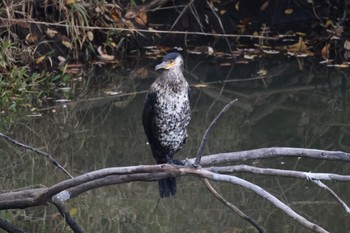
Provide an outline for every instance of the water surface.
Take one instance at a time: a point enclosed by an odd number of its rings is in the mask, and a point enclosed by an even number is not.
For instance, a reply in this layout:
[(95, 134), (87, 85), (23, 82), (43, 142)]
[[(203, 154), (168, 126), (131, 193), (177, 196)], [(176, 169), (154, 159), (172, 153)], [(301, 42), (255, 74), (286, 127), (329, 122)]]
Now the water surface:
[[(294, 58), (262, 59), (245, 64), (233, 65), (230, 60), (191, 56), (186, 58), (186, 76), (191, 86), (192, 119), (189, 128), (189, 138), (185, 146), (176, 156), (180, 159), (194, 157), (204, 132), (212, 120), (229, 101), (235, 98), (239, 99), (218, 123), (210, 135), (205, 154), (279, 146), (312, 148), (349, 151), (349, 112), (347, 108), (348, 70), (338, 70), (319, 65), (314, 61), (305, 59), (301, 62)], [(53, 100), (67, 98), (72, 100), (68, 103), (54, 102), (54, 106), (38, 111), (42, 116), (17, 119), (0, 127), (7, 134), (18, 140), (49, 152), (74, 175), (102, 168), (154, 163), (141, 123), (141, 114), (146, 91), (158, 73), (152, 70), (158, 60), (131, 60), (123, 67), (92, 67), (86, 70), (88, 78), (82, 81), (77, 81), (71, 91), (58, 91)], [(74, 216), (85, 232), (257, 232), (251, 226), (225, 207), (208, 192), (199, 179), (192, 177), (180, 177), (178, 181), (178, 191), (176, 197), (159, 200), (157, 182), (136, 182), (106, 187), (91, 191), (68, 202), (66, 207), (77, 211)], [(332, 232), (350, 232), (349, 218), (341, 206), (326, 192), (310, 182), (288, 178), (268, 177), (246, 174), (237, 175), (263, 187), (303, 216)], [(48, 186), (65, 179), (65, 175), (40, 156), (19, 149), (1, 141), (2, 169), (0, 176), (0, 188), (4, 191), (27, 187)], [(269, 232), (309, 232), (262, 198), (242, 188), (228, 184), (212, 183), (229, 200), (256, 220)], [(30, 232), (58, 232), (67, 231), (67, 226), (51, 205), (21, 210), (1, 211), (0, 216)], [(331, 172), (348, 175), (350, 166), (342, 162), (327, 162), (319, 160), (278, 158), (265, 160), (247, 161), (241, 163), (261, 167), (288, 169), (310, 172)], [(349, 203), (350, 188), (346, 183), (326, 182), (345, 202)]]

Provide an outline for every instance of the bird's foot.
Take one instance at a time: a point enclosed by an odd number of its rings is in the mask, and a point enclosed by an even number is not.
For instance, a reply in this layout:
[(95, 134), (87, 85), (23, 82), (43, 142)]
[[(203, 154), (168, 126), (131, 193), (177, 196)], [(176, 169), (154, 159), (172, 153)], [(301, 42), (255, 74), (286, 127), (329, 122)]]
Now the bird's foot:
[(197, 169), (200, 168), (201, 168), (201, 166), (191, 162), (190, 161), (187, 157), (185, 160), (184, 166), (188, 167), (192, 167)]
[(168, 162), (168, 164), (175, 165), (177, 165), (184, 166), (184, 163), (180, 162), (182, 161), (171, 159), (169, 159)]

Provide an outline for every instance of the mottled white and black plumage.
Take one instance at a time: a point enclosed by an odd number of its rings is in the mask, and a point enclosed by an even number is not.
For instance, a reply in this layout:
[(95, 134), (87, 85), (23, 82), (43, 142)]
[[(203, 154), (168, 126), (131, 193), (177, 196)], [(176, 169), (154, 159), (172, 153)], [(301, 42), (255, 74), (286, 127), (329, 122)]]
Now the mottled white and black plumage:
[[(189, 86), (183, 75), (183, 58), (179, 53), (173, 52), (165, 56), (162, 63), (156, 66), (156, 70), (161, 69), (165, 69), (160, 77), (156, 79), (149, 89), (143, 111), (142, 119), (145, 132), (152, 150), (153, 156), (157, 164), (168, 163), (174, 163), (173, 158), (174, 154), (180, 150), (185, 142), (187, 137), (187, 129), (190, 119), (190, 106), (188, 93), (189, 91)], [(167, 197), (176, 194), (176, 182), (175, 178), (171, 177), (165, 179), (159, 180), (159, 189), (161, 197)]]

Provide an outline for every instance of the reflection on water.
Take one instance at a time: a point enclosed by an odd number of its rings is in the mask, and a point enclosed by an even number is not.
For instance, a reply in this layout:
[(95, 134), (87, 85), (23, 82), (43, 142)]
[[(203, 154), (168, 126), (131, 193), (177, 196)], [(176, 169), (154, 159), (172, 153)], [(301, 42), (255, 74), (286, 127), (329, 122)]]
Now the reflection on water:
[[(349, 151), (349, 118), (347, 90), (348, 71), (330, 69), (318, 66), (307, 60), (261, 60), (247, 64), (226, 66), (227, 61), (221, 61), (211, 58), (188, 57), (186, 61), (186, 76), (191, 86), (192, 119), (189, 129), (189, 139), (182, 151), (177, 154), (177, 158), (192, 157), (196, 151), (204, 131), (221, 108), (233, 98), (240, 99), (220, 121), (210, 136), (205, 154), (278, 146), (287, 146)], [(144, 164), (154, 164), (141, 124), (141, 115), (145, 92), (157, 74), (151, 70), (156, 61), (139, 60), (122, 68), (92, 68), (88, 79), (75, 84), (74, 93), (57, 93), (56, 98), (74, 97), (73, 101), (42, 109), (42, 117), (26, 117), (0, 127), (5, 132), (18, 140), (37, 147), (49, 152), (74, 175), (105, 167)], [(207, 192), (200, 181), (193, 177), (181, 177), (178, 182), (178, 191), (175, 198), (159, 200), (157, 184), (137, 182), (107, 187), (91, 191), (67, 203), (67, 207), (78, 210), (74, 217), (86, 232), (256, 232), (253, 228), (224, 207)], [(264, 177), (246, 174), (236, 174), (265, 188), (305, 217), (321, 225), (331, 232), (347, 232), (350, 228), (350, 224), (342, 208), (324, 191), (309, 182), (286, 178)], [(18, 149), (1, 141), (2, 169), (0, 176), (1, 190), (11, 190), (19, 188), (43, 185), (47, 186), (68, 178), (41, 157)], [(218, 183), (213, 185), (229, 200), (255, 219), (270, 232), (308, 232), (264, 200), (241, 188)], [(49, 206), (22, 210), (2, 211), (0, 215), (30, 232), (61, 232), (67, 228), (55, 209)], [(278, 158), (266, 160), (243, 162), (250, 165), (306, 171), (349, 174), (350, 166), (344, 163), (299, 159)], [(335, 182), (327, 184), (347, 202), (350, 192), (348, 184)]]

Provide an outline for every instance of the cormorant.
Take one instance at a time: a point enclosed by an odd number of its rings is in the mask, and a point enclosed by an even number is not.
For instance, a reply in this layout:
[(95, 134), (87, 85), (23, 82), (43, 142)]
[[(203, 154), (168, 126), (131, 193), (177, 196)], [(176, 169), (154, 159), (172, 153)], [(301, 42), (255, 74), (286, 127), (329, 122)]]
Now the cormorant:
[[(156, 66), (154, 70), (164, 69), (163, 73), (155, 80), (148, 91), (143, 111), (142, 119), (143, 127), (152, 151), (154, 158), (158, 164), (169, 163), (178, 165), (179, 161), (173, 160), (173, 156), (181, 149), (187, 138), (187, 127), (191, 117), (190, 112), (189, 93), (189, 86), (183, 74), (184, 65), (183, 58), (178, 52), (171, 52), (164, 57), (163, 62)], [(173, 176), (158, 181), (160, 197), (168, 197), (176, 194), (176, 180)]]

